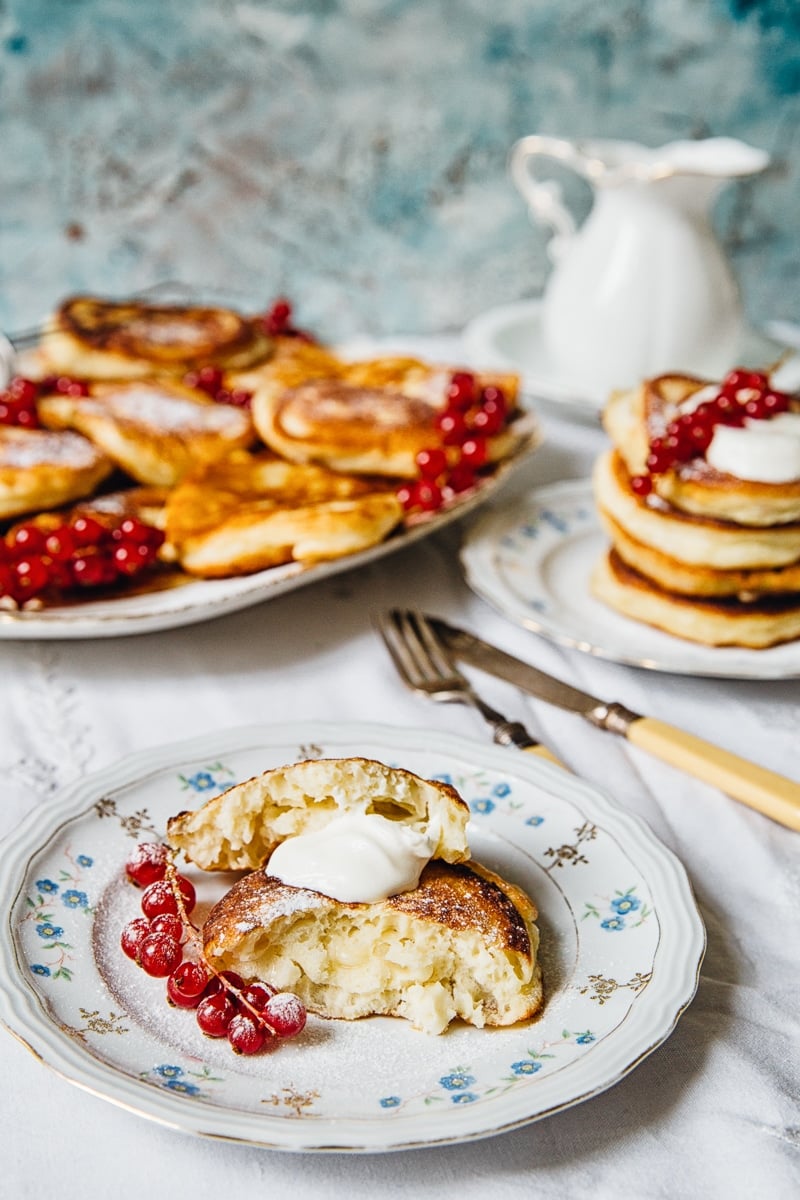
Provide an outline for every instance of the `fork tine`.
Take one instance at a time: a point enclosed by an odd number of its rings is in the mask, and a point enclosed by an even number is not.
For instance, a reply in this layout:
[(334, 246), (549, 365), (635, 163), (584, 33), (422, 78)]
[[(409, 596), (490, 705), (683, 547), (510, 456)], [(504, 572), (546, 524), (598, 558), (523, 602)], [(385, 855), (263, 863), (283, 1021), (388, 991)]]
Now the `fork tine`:
[(410, 610), (405, 616), (409, 627), (413, 628), (417, 643), (425, 657), (428, 669), (440, 678), (445, 678), (449, 681), (455, 681), (463, 678), (424, 615), (419, 610)]
[(415, 661), (403, 637), (398, 622), (399, 614), (395, 609), (387, 613), (381, 613), (376, 618), (376, 624), (396, 669), (409, 687), (418, 688), (422, 685), (423, 681), (417, 669)]

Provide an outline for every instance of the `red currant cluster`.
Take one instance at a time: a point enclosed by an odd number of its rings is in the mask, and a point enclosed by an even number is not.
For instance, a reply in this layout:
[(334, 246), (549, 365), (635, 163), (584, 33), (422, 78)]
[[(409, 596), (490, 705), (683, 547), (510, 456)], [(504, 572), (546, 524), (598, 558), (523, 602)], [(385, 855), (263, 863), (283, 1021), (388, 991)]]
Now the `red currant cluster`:
[(653, 490), (652, 476), (662, 474), (705, 453), (709, 446), (718, 425), (742, 426), (747, 418), (763, 420), (789, 409), (791, 401), (790, 395), (771, 388), (766, 373), (734, 369), (727, 375), (714, 399), (700, 403), (696, 408), (681, 415), (667, 425), (664, 435), (650, 440), (646, 466), (648, 474), (635, 476), (631, 480), (631, 486), (636, 495), (645, 496)]
[(38, 429), (40, 425), (37, 409), (37, 401), (41, 395), (56, 393), (75, 396), (87, 395), (89, 390), (85, 381), (66, 376), (53, 376), (37, 381), (20, 376), (14, 376), (0, 395), (0, 425), (18, 426), (29, 429)]
[(252, 400), (252, 393), (245, 389), (225, 387), (223, 371), (218, 366), (207, 365), (186, 373), (183, 378), (184, 385), (203, 392), (218, 403), (225, 403), (238, 407), (249, 408)]
[(278, 297), (261, 319), (265, 332), (271, 336), (278, 336), (295, 338), (312, 343), (314, 338), (306, 331), (298, 328), (292, 323), (293, 312), (291, 303), (284, 297)]
[[(142, 916), (131, 920), (122, 931), (120, 942), (123, 952), (152, 977), (166, 978), (167, 1001), (180, 1008), (195, 1009), (198, 1026), (207, 1037), (226, 1038), (236, 1053), (253, 1055), (273, 1040), (295, 1036), (306, 1026), (306, 1008), (295, 994), (278, 991), (265, 982), (255, 981), (248, 984), (233, 972), (216, 973), (203, 959), (200, 933), (189, 917), (196, 903), (195, 889), (189, 880), (176, 871), (169, 848), (161, 843), (140, 843), (126, 864), (126, 873), (131, 882), (144, 889), (141, 900)], [(194, 957), (184, 958), (184, 946), (191, 947)]]
[(397, 495), (406, 511), (433, 512), (455, 496), (477, 486), (478, 472), (487, 463), (488, 455), (487, 439), (503, 430), (507, 422), (508, 406), (502, 389), (493, 385), (480, 386), (474, 375), (468, 372), (455, 372), (451, 377), (447, 392), (447, 405), (434, 422), (443, 444), (421, 450), (415, 457), (420, 478), (398, 487)]
[(12, 528), (0, 542), (0, 595), (20, 606), (49, 592), (59, 592), (110, 585), (122, 577), (132, 578), (155, 563), (164, 538), (162, 531), (133, 517), (126, 517), (103, 524), (90, 515), (77, 513), (64, 521), (52, 524), (24, 523)]

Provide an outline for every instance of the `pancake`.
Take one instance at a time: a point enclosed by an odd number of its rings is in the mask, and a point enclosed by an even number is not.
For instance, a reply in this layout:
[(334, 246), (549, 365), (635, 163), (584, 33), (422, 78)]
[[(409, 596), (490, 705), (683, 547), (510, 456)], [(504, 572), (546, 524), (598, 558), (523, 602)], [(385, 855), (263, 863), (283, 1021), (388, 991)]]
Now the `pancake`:
[(337, 474), (318, 466), (288, 463), (267, 452), (252, 455), (242, 450), (187, 477), (171, 494), (166, 509), (166, 531), (185, 571), (210, 578), (244, 574), (293, 561), (308, 563), (330, 560), (362, 550), (381, 542), (402, 519), (404, 509), (388, 481)]
[[(429, 365), (413, 358), (388, 358), (352, 363), (337, 361), (331, 357), (310, 359), (304, 351), (276, 361), (265, 369), (251, 401), (255, 427), (266, 445), (292, 462), (316, 462), (340, 471), (413, 478), (417, 475), (416, 453), (440, 442), (434, 420), (446, 408), (446, 394), (453, 368)], [(510, 453), (518, 439), (508, 428), (487, 440), (489, 462), (498, 461)], [(511, 412), (516, 404), (517, 379), (507, 375), (478, 375), (478, 386), (492, 384), (502, 388)]]
[(629, 566), (655, 583), (660, 587), (683, 595), (717, 597), (731, 596), (747, 602), (761, 595), (791, 592), (800, 592), (800, 560), (785, 567), (744, 570), (719, 570), (699, 564), (691, 565), (670, 557), (654, 546), (648, 546), (632, 537), (601, 507), (598, 512), (601, 522), (621, 559)]
[(626, 616), (687, 640), (715, 646), (733, 646), (761, 649), (800, 638), (800, 592), (771, 596), (745, 603), (733, 598), (722, 600), (691, 598), (663, 589), (625, 564), (621, 557), (612, 549), (596, 566), (591, 579), (591, 592), (606, 605)]
[(202, 393), (169, 379), (142, 379), (91, 383), (88, 395), (74, 396), (56, 393), (41, 397), (38, 403), (39, 416), (43, 424), (52, 429), (73, 429), (82, 433), (99, 447), (120, 467), (138, 482), (157, 486), (171, 486), (184, 476), (190, 468), (222, 457), (234, 448), (251, 445), (255, 436), (249, 414), (241, 408), (215, 403)]
[[(700, 455), (668, 471), (651, 477), (655, 493), (674, 507), (685, 512), (755, 526), (769, 526), (800, 521), (800, 481), (772, 483), (743, 480), (717, 470)], [(631, 475), (645, 474), (650, 440), (664, 436), (667, 425), (682, 413), (694, 407), (702, 391), (704, 399), (709, 386), (716, 393), (716, 386), (689, 376), (669, 375), (647, 381), (631, 391), (615, 393), (604, 410), (602, 422)], [(800, 413), (800, 402), (793, 401), (793, 410)]]
[(417, 888), (371, 904), (343, 903), (317, 892), (284, 884), (263, 870), (243, 877), (213, 908), (203, 928), (205, 958), (218, 970), (232, 970), (246, 979), (258, 978), (297, 994), (309, 1010), (323, 1017), (355, 1019), (374, 1014), (407, 1018), (418, 1028), (437, 1035), (456, 1017), (476, 1026), (506, 1026), (532, 1017), (542, 1005), (541, 972), (536, 960), (539, 939), (534, 905), (522, 891), (476, 863), (455, 865), (433, 860), (424, 868)]
[(0, 426), (0, 518), (9, 518), (67, 504), (90, 494), (113, 471), (113, 462), (104, 452), (78, 433), (26, 429), (10, 426)]
[(204, 870), (252, 870), (263, 865), (277, 845), (289, 837), (315, 832), (344, 814), (375, 814), (402, 822), (431, 839), (435, 856), (455, 863), (470, 856), (465, 833), (470, 811), (453, 787), (443, 782), (426, 780), (408, 771), (356, 756), (342, 759), (310, 759), (267, 771), (208, 800), (200, 809), (178, 814), (168, 821), (167, 838), (171, 846)]
[(645, 499), (632, 492), (628, 471), (621, 454), (611, 451), (600, 456), (595, 466), (593, 481), (596, 504), (631, 537), (645, 546), (654, 548), (678, 562), (714, 570), (747, 570), (790, 566), (800, 561), (800, 522), (769, 527), (740, 525), (733, 522), (685, 513), (652, 494)]
[(163, 372), (181, 374), (193, 367), (213, 365), (232, 370), (246, 368), (268, 357), (272, 344), (259, 318), (247, 318), (227, 308), (147, 303), (135, 300), (118, 302), (90, 296), (77, 296), (66, 299), (56, 311), (41, 343), (39, 356), (46, 373), (73, 375), (82, 378), (140, 378)]

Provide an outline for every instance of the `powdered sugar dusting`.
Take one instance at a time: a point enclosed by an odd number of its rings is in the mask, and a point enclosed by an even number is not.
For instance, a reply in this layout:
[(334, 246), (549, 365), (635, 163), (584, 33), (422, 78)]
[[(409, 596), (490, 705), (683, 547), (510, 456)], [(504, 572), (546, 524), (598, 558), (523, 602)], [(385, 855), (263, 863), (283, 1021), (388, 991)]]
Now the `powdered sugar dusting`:
[(89, 467), (101, 461), (104, 456), (90, 441), (79, 434), (69, 431), (63, 432), (5, 429), (0, 432), (0, 467), (27, 468), (45, 464), (54, 464), (79, 468)]
[(249, 417), (239, 409), (220, 404), (205, 404), (174, 393), (164, 384), (134, 383), (127, 386), (100, 393), (105, 408), (116, 416), (163, 430), (210, 432), (227, 431), (232, 437), (245, 432), (250, 424)]

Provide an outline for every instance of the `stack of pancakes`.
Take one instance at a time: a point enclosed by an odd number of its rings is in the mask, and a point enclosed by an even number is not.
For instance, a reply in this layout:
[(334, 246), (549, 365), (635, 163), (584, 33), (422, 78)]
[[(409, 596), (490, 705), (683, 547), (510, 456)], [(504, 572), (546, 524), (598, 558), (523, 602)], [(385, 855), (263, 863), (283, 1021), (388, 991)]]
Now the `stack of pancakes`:
[[(75, 502), (91, 509), (100, 486), (146, 488), (151, 516), (153, 489), (163, 489), (164, 501), (157, 520), (167, 535), (163, 554), (191, 574), (210, 578), (242, 574), (293, 561), (309, 563), (348, 555), (382, 541), (403, 521), (404, 511), (396, 493), (399, 481), (416, 475), (416, 452), (437, 443), (436, 419), (445, 406), (451, 370), (403, 357), (348, 364), (328, 349), (299, 336), (267, 334), (264, 321), (221, 308), (108, 301), (92, 297), (72, 297), (59, 306), (25, 368), (28, 375), (45, 382), (36, 407), (44, 431), (0, 427), (0, 516), (8, 519)], [(506, 457), (519, 443), (519, 436), (506, 430), (487, 441), (490, 463)], [(480, 382), (502, 384), (511, 412), (516, 407), (516, 378), (484, 375)]]
[[(683, 638), (711, 645), (763, 648), (800, 637), (800, 479), (776, 484), (742, 479), (714, 468), (703, 453), (649, 477), (649, 493), (635, 483), (646, 475), (649, 446), (677, 418), (717, 391), (704, 381), (675, 374), (652, 379), (632, 390), (614, 394), (602, 417), (614, 447), (599, 459), (594, 474), (594, 491), (601, 522), (611, 538), (611, 548), (596, 567), (591, 581), (594, 594), (618, 612)], [(800, 413), (800, 401), (792, 399), (792, 411)]]

